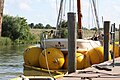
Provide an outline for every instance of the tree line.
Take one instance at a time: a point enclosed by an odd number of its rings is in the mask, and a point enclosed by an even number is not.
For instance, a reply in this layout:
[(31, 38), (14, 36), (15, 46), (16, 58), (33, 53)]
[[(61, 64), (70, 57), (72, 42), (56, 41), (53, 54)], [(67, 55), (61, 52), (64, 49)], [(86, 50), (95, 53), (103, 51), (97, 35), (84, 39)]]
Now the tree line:
[(17, 39), (24, 40), (22, 39), (27, 39), (30, 38), (28, 39), (32, 38), (30, 32), (29, 33), (30, 30), (27, 22), (25, 18), (16, 16), (17, 17), (9, 16), (10, 15), (5, 15), (3, 16), (2, 29), (2, 37), (8, 37), (13, 41), (15, 41)]
[[(9, 37), (13, 42), (22, 41), (20, 42), (29, 41), (31, 40), (32, 42), (35, 38), (35, 37), (32, 33), (31, 35), (30, 29), (56, 29), (56, 27), (54, 27), (49, 24), (45, 25), (45, 26), (41, 23), (36, 24), (32, 23), (28, 24), (27, 19), (24, 18), (26, 17), (12, 16), (8, 15), (4, 15), (3, 17), (2, 28), (2, 32), (1, 36), (4, 37)], [(68, 29), (67, 25), (67, 21), (63, 20), (58, 26), (58, 28), (59, 32), (60, 30), (59, 35), (63, 38), (67, 37), (68, 32), (67, 28)], [(90, 29), (86, 28), (87, 27), (82, 27), (83, 30), (98, 30), (96, 29), (98, 28), (94, 27)], [(103, 30), (103, 28), (100, 28), (100, 30)], [(117, 27), (116, 30), (118, 30)]]
[[(4, 15), (3, 17), (2, 28), (2, 32), (1, 36), (4, 37), (9, 37), (13, 42), (22, 41), (28, 41), (36, 39), (35, 38), (35, 37), (32, 33), (31, 35), (30, 29), (57, 29), (49, 24), (45, 25), (45, 26), (41, 23), (36, 24), (32, 23), (28, 24), (27, 19), (23, 18), (25, 17), (14, 16), (16, 17), (8, 15)], [(67, 23), (68, 22), (64, 21), (63, 22), (62, 21), (60, 25), (59, 23), (59, 27), (61, 28), (61, 32), (63, 32), (62, 35), (66, 34), (68, 34), (63, 31), (66, 31), (67, 27)]]
[(32, 42), (35, 38), (36, 37), (32, 34), (31, 34), (30, 30), (31, 28), (34, 29), (54, 29), (54, 27), (52, 27), (52, 26), (48, 24), (45, 26), (44, 27), (42, 23), (35, 24), (34, 26), (34, 23), (28, 24), (27, 19), (23, 18), (25, 17), (14, 16), (16, 17), (8, 15), (4, 15), (3, 18), (2, 27), (2, 31), (1, 36), (4, 37), (8, 37), (14, 42), (21, 41), (19, 42), (30, 41), (31, 40)]
[(28, 24), (31, 29), (55, 29), (55, 27), (53, 27), (49, 24), (48, 23), (45, 27), (42, 23), (35, 24), (33, 23), (29, 23), (31, 24)]

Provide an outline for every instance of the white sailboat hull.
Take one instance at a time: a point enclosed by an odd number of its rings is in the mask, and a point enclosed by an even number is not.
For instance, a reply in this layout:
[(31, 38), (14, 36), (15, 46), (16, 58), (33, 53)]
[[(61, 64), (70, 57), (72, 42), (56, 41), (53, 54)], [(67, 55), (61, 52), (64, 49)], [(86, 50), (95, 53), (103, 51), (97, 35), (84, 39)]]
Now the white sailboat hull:
[[(48, 39), (41, 41), (44, 42), (45, 46), (45, 48), (47, 48), (54, 47), (62, 50), (63, 51), (68, 51), (68, 39)], [(81, 39), (77, 39), (77, 48), (75, 48), (79, 51), (80, 50), (86, 50), (86, 51), (96, 47), (102, 46), (101, 45), (100, 41), (87, 40)]]

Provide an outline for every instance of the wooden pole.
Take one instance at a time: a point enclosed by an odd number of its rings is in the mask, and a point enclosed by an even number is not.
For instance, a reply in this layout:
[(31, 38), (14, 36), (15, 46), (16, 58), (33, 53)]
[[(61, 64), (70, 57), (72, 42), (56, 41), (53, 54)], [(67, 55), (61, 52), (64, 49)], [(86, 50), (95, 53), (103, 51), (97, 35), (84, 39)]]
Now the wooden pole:
[(81, 0), (77, 0), (77, 6), (78, 18), (78, 38), (81, 39), (82, 39), (82, 22), (81, 17), (82, 19), (81, 6)]
[(76, 33), (77, 35), (76, 28), (76, 14), (71, 12), (72, 13), (68, 13), (68, 74), (71, 73), (75, 72), (76, 70)]
[(113, 61), (113, 66), (114, 68), (115, 57), (114, 53), (115, 49), (114, 51), (115, 47), (115, 23), (111, 25), (111, 32), (110, 30), (111, 36), (111, 42), (113, 47), (112, 48), (111, 54)]
[(104, 61), (108, 61), (109, 49), (109, 33), (110, 21), (105, 21), (104, 24)]
[(119, 26), (119, 52), (118, 50), (119, 53), (119, 57), (120, 55), (120, 23)]
[(114, 55), (115, 49), (115, 24), (116, 23), (112, 24), (111, 29), (112, 27), (112, 38), (113, 50), (112, 54), (113, 56), (113, 68), (115, 66), (114, 62), (115, 64), (115, 53)]
[(4, 0), (0, 0), (0, 36), (1, 38), (2, 28), (2, 23), (3, 11), (4, 4)]

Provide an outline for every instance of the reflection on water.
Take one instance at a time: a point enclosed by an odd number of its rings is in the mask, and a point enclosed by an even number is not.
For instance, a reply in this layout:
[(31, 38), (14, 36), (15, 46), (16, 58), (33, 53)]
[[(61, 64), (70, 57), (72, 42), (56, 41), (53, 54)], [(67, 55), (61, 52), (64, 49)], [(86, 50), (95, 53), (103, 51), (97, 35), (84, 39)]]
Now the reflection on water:
[(25, 49), (27, 46), (0, 46), (0, 80), (8, 80), (12, 78), (16, 77), (23, 73), (23, 53)]

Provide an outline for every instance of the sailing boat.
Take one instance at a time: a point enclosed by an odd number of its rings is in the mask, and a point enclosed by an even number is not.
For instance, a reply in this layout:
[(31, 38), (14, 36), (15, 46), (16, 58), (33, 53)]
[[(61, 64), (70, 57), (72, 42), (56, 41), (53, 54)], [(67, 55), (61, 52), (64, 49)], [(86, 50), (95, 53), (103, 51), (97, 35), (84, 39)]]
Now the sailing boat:
[[(66, 56), (68, 53), (68, 39), (62, 38), (46, 39), (46, 36), (48, 35), (43, 34), (43, 39), (40, 45), (41, 48), (43, 48), (42, 54), (40, 54), (44, 56), (43, 57), (47, 55), (48, 59), (47, 57), (48, 60), (44, 59), (45, 58), (40, 57), (39, 63), (42, 68), (49, 69), (60, 69), (61, 66), (61, 69), (64, 64), (63, 62), (64, 62), (66, 61), (61, 59), (61, 62), (60, 59), (62, 57), (63, 58), (65, 57), (63, 56), (64, 55)], [(82, 27), (81, 23), (82, 25), (81, 19), (82, 15), (81, 17), (81, 4), (80, 0), (77, 0), (78, 16), (78, 27), (79, 25), (78, 34), (78, 38), (80, 38), (76, 40), (77, 44), (76, 48), (77, 50), (77, 52), (82, 52), (80, 53), (84, 52), (88, 52), (87, 51), (97, 47), (101, 46), (101, 45), (100, 41), (89, 40), (83, 39), (82, 38)], [(58, 33), (58, 35), (60, 31), (59, 31), (60, 27), (59, 29), (58, 25), (60, 22), (60, 15), (62, 15), (61, 9), (63, 5), (61, 4), (63, 4), (63, 0), (61, 0), (60, 5), (59, 13), (57, 21), (57, 28), (59, 32)], [(63, 55), (60, 55), (62, 54), (57, 50), (55, 48), (59, 49), (62, 53), (63, 53)], [(55, 56), (53, 57), (51, 59), (51, 56)], [(26, 53), (27, 55), (27, 51), (26, 49)], [(30, 63), (29, 61), (28, 65), (29, 63), (31, 64), (33, 63)], [(50, 55), (45, 54), (47, 53)], [(58, 52), (54, 53), (56, 51)], [(57, 65), (58, 63), (60, 65)], [(43, 59), (44, 61), (41, 60)], [(53, 52), (51, 51), (55, 51)], [(58, 54), (59, 52), (60, 54)], [(59, 56), (60, 56), (61, 56), (60, 58)], [(55, 64), (56, 62), (57, 64)], [(94, 4), (94, 1), (93, 2)], [(30, 48), (29, 49), (30, 51)], [(51, 61), (53, 62), (50, 62)], [(52, 64), (49, 64), (50, 63)], [(44, 64), (46, 65), (43, 65)]]
[[(86, 50), (87, 51), (91, 49), (102, 45), (100, 41), (88, 40), (82, 38), (82, 22), (81, 17), (82, 19), (81, 6), (81, 0), (77, 0), (77, 5), (78, 19), (78, 32), (77, 47), (77, 51)], [(55, 47), (61, 50), (62, 52), (63, 50), (63, 53), (68, 51), (68, 39), (58, 38), (54, 38), (56, 39), (47, 39), (43, 40), (42, 44), (43, 43), (45, 42), (46, 48)], [(59, 25), (61, 21), (60, 20), (60, 16), (62, 15), (62, 11), (61, 7), (62, 9), (63, 0), (61, 0), (60, 5), (60, 7), (57, 21), (57, 28), (56, 28), (58, 32), (59, 30), (58, 34), (60, 34), (61, 33), (59, 29), (61, 28), (58, 26)], [(99, 23), (97, 15), (97, 12), (95, 6), (96, 8), (94, 0), (92, 0), (93, 2), (93, 4), (95, 11), (96, 20), (98, 28), (98, 34), (99, 32)], [(43, 46), (45, 45), (40, 45)]]
[[(48, 76), (50, 76), (50, 78), (55, 78), (62, 76), (68, 71), (64, 69), (63, 70), (64, 61), (65, 63), (64, 55), (67, 55), (68, 53), (68, 39), (57, 38), (53, 39), (45, 39), (46, 35), (44, 35), (44, 40), (42, 40), (40, 47), (40, 48), (33, 46), (26, 49), (24, 55), (24, 60), (26, 61), (24, 65), (25, 69), (24, 71), (24, 75), (30, 79), (31, 80), (33, 79), (31, 78), (33, 78), (42, 79), (47, 77), (48, 80), (49, 78)], [(80, 39), (75, 40), (77, 41), (77, 48), (76, 46), (77, 52), (83, 53), (81, 52), (85, 52), (94, 48), (97, 47), (101, 46), (101, 43), (99, 41), (95, 41), (91, 40), (82, 39), (81, 24), (81, 17), (80, 4), (80, 0), (77, 0), (78, 2), (77, 1), (78, 5), (77, 3), (78, 9), (78, 18), (79, 28), (78, 32), (79, 32), (78, 34)], [(82, 67), (86, 61), (84, 58), (85, 57), (81, 54), (78, 54), (79, 59), (81, 64), (83, 63)], [(36, 61), (37, 59), (38, 61), (37, 57), (39, 58), (39, 62), (40, 66), (39, 68), (37, 67), (38, 65), (33, 66), (32, 62)], [(39, 53), (41, 53), (39, 54), (43, 56), (42, 57), (38, 57)], [(63, 6), (62, 5), (63, 0), (61, 0), (61, 4), (59, 5)], [(20, 76), (21, 78), (23, 77), (24, 79), (24, 76)], [(34, 77), (36, 76), (36, 75), (40, 77)], [(40, 76), (41, 76), (43, 77), (41, 78)], [(60, 10), (59, 12), (61, 12)], [(59, 20), (59, 17), (58, 18)], [(28, 58), (25, 58), (26, 57)], [(42, 61), (43, 60), (45, 61)], [(57, 70), (54, 70), (55, 69)], [(33, 77), (30, 77), (31, 76)]]

